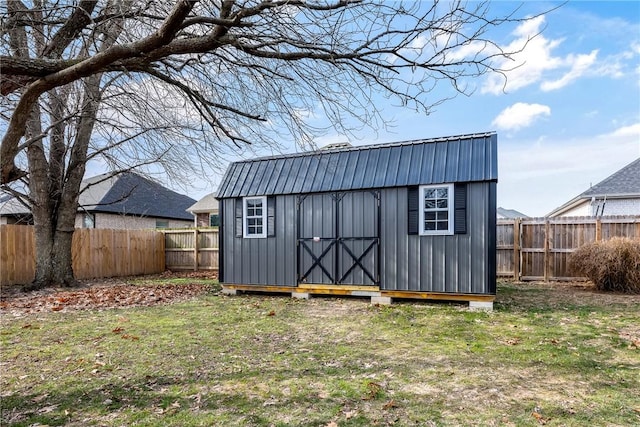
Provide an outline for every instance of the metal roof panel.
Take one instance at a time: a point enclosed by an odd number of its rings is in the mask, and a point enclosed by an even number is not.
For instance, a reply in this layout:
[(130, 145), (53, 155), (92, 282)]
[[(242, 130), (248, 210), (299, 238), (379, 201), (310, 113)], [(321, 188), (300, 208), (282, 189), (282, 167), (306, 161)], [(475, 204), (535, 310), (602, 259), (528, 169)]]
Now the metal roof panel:
[(233, 163), (229, 167), (218, 190), (218, 198), (238, 197), (250, 195), (295, 194), (419, 185), (442, 183), (497, 180), (497, 137), (495, 133), (477, 134), (364, 146), (351, 147), (321, 152), (317, 151), (280, 156), (273, 156)]

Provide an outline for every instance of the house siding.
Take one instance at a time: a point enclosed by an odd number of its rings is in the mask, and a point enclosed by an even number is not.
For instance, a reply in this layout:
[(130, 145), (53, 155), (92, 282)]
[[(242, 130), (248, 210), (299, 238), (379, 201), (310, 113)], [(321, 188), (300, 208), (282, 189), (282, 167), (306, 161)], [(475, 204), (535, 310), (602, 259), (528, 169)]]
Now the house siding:
[(234, 220), (235, 216), (235, 206), (234, 199), (227, 199), (222, 201), (220, 209), (225, 220), (222, 225), (222, 247), (227, 255), (222, 258), (223, 281), (227, 283), (265, 285), (295, 286), (297, 281), (296, 274), (296, 235), (297, 231), (296, 222), (296, 216), (297, 196), (290, 195), (276, 197), (275, 236), (266, 238), (248, 238), (236, 237)]
[(584, 202), (577, 206), (561, 214), (556, 216), (592, 216), (592, 210), (589, 203), (586, 199)]
[(196, 216), (196, 227), (206, 227), (210, 226), (210, 214), (208, 213), (197, 213)]
[[(495, 268), (491, 270), (491, 251), (495, 249), (495, 223), (496, 213), (495, 200), (496, 182), (467, 183), (467, 234), (430, 236), (408, 235), (407, 187), (379, 189), (380, 199), (380, 251), (362, 260), (369, 271), (376, 271), (374, 260), (379, 262), (380, 288), (384, 290), (485, 294), (495, 294)], [(297, 286), (298, 263), (308, 267), (313, 261), (305, 251), (298, 252), (297, 244), (298, 232), (297, 195), (276, 196), (276, 236), (271, 238), (251, 239), (236, 237), (234, 223), (225, 219), (236, 217), (234, 199), (225, 199), (222, 205), (224, 220), (222, 233), (225, 256), (222, 262), (223, 273), (222, 282), (229, 284)], [(333, 233), (334, 205), (330, 192), (303, 196), (306, 208), (300, 221), (302, 237), (318, 234), (325, 238)], [(346, 228), (367, 237), (376, 232), (378, 217), (368, 203), (369, 191), (352, 191), (343, 200), (343, 209), (338, 221)], [(373, 285), (372, 281), (360, 270), (348, 277), (345, 284)], [(307, 283), (321, 283), (327, 277), (317, 268), (307, 279)], [(330, 272), (334, 267), (334, 259), (328, 257), (322, 262)], [(362, 253), (365, 242), (354, 242), (355, 252)], [(323, 245), (320, 251), (330, 243), (322, 241), (309, 244)]]
[[(193, 226), (193, 221), (184, 221), (150, 217), (139, 217), (127, 215), (123, 215), (103, 213), (95, 213), (95, 228), (108, 229), (156, 229), (156, 220), (168, 221), (168, 228), (185, 228)], [(83, 228), (83, 222), (84, 214), (79, 213), (76, 215), (75, 224), (75, 228)]]
[(590, 200), (586, 200), (579, 205), (567, 211), (555, 216), (562, 217), (585, 216), (597, 216), (628, 215), (640, 215), (640, 198), (629, 198), (619, 199), (613, 198), (607, 199), (605, 203), (601, 197), (592, 204)]
[(407, 188), (390, 189), (383, 191), (381, 201), (382, 205), (381, 266), (381, 289), (389, 290), (484, 294), (495, 293), (495, 275), (491, 275), (486, 258), (492, 245), (495, 247), (495, 234), (490, 230), (491, 219), (496, 217), (495, 206), (491, 205), (489, 194), (495, 190), (496, 182), (468, 183), (467, 190), (467, 233), (442, 236), (407, 235), (407, 212)]
[[(603, 215), (640, 215), (640, 198), (631, 198), (627, 199), (607, 199), (604, 205)], [(599, 201), (601, 210), (603, 209), (602, 205), (602, 201)]]

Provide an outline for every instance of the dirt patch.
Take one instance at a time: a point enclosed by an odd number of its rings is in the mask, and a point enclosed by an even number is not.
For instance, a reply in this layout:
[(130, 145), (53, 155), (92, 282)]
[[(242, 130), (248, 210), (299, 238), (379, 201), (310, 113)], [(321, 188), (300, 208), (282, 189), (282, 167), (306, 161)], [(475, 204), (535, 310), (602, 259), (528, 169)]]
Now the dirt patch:
[(502, 282), (511, 287), (515, 287), (526, 292), (518, 292), (516, 296), (501, 291), (500, 282), (498, 286), (498, 293), (496, 301), (506, 303), (512, 302), (529, 307), (556, 307), (562, 305), (585, 306), (628, 305), (640, 304), (640, 294), (629, 294), (599, 291), (591, 282)]
[[(98, 279), (80, 281), (78, 286), (73, 288), (49, 288), (36, 291), (24, 292), (21, 287), (3, 287), (0, 296), (0, 312), (17, 316), (40, 312), (103, 309), (136, 306), (147, 306), (170, 303), (195, 297), (212, 290), (210, 285), (197, 283), (198, 279), (208, 279), (215, 278), (211, 273), (205, 272), (174, 273), (167, 272), (160, 275), (138, 277)], [(171, 280), (181, 278), (187, 279), (187, 283), (173, 284), (153, 284), (159, 280)], [(188, 283), (188, 279), (193, 279), (194, 283)], [(142, 284), (131, 284), (132, 280)]]

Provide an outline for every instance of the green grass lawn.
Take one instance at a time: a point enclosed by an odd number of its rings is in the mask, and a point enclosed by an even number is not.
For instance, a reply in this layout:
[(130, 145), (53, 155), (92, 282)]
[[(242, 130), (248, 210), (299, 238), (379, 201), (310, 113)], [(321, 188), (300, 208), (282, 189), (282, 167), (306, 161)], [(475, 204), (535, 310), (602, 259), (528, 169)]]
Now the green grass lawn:
[(470, 312), (465, 305), (401, 302), (388, 306), (372, 306), (367, 299), (316, 298), (300, 301), (283, 296), (243, 295), (228, 297), (212, 293), (188, 301), (161, 306), (32, 314), (20, 317), (3, 313), (1, 336), (1, 426), (61, 425), (140, 426), (170, 425), (183, 426), (366, 426), (375, 425), (422, 426), (458, 425), (553, 426), (640, 426), (640, 296), (603, 295), (579, 288), (500, 283), (494, 312)]

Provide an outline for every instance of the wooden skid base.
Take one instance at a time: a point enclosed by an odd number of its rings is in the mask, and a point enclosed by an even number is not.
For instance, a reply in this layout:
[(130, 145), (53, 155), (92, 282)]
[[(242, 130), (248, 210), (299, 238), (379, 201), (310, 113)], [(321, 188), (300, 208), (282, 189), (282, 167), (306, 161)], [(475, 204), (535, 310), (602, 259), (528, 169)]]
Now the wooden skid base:
[(223, 292), (227, 294), (235, 294), (238, 292), (248, 292), (290, 293), (292, 296), (301, 295), (324, 295), (347, 296), (371, 297), (373, 302), (395, 299), (416, 299), (492, 303), (495, 299), (495, 295), (468, 294), (460, 293), (421, 292), (417, 291), (394, 291), (380, 290), (378, 286), (350, 285), (301, 284), (295, 287), (284, 286), (262, 285), (223, 284)]

